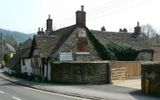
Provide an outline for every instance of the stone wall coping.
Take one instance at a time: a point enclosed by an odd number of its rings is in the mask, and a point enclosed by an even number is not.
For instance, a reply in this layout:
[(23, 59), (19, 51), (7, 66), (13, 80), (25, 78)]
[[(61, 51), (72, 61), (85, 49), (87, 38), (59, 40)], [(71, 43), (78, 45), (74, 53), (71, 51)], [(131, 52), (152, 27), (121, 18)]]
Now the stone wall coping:
[(160, 66), (160, 61), (146, 61), (141, 63), (143, 64), (141, 65), (148, 65), (159, 64)]
[(108, 61), (57, 61), (53, 62), (53, 64), (62, 63), (111, 63)]

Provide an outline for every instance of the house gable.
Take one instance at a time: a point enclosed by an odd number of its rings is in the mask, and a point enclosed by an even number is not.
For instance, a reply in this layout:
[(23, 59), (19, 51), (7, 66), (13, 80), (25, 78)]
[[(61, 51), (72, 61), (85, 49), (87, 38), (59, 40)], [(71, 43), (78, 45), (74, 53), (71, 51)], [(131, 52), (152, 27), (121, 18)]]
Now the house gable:
[(42, 58), (48, 58), (56, 46), (59, 38), (58, 36), (52, 36), (42, 35), (38, 35), (34, 37), (31, 50), (31, 54), (29, 55), (34, 56), (38, 56)]
[(60, 47), (55, 54), (56, 59), (63, 60), (61, 61), (65, 60), (66, 62), (66, 60), (77, 61), (91, 61), (100, 60), (100, 59), (96, 51), (89, 40), (87, 36), (85, 28), (79, 28), (77, 27), (66, 40)]

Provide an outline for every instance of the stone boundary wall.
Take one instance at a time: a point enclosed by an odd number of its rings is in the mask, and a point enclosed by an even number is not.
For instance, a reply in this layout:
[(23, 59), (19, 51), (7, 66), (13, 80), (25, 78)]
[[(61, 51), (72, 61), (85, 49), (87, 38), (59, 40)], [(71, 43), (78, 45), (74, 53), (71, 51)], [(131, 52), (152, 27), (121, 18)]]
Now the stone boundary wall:
[(71, 84), (110, 84), (111, 82), (111, 72), (110, 63), (106, 61), (93, 61), (89, 62), (58, 62), (52, 63), (51, 68), (52, 73), (51, 78), (51, 80), (58, 83)]
[(141, 83), (142, 91), (148, 95), (153, 95), (160, 96), (160, 63), (156, 63), (152, 62), (154, 63), (143, 63), (141, 68), (141, 72), (142, 76), (141, 79)]

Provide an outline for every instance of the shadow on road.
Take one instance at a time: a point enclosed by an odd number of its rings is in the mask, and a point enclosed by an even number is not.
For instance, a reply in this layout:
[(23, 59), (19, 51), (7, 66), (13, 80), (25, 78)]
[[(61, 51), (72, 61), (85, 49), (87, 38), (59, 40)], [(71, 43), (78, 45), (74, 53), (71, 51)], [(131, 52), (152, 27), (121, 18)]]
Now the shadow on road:
[(137, 100), (160, 100), (160, 97), (150, 96), (146, 96), (141, 90), (138, 90), (130, 92), (131, 96), (135, 98)]

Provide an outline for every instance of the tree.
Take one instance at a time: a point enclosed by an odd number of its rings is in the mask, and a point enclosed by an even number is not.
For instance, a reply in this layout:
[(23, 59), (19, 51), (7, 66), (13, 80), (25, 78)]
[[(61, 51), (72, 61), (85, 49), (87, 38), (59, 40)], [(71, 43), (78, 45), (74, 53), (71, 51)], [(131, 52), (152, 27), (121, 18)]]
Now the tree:
[(119, 32), (123, 32), (123, 31), (120, 27)]
[(101, 31), (106, 31), (105, 26), (102, 26), (101, 29)]
[(119, 31), (119, 32), (123, 32), (127, 33), (129, 31), (125, 28), (122, 28), (124, 29), (120, 28)]
[(5, 63), (8, 63), (11, 59), (11, 55), (9, 53), (5, 53), (7, 54), (4, 54), (3, 59)]
[(145, 34), (149, 37), (156, 37), (157, 32), (156, 31), (152, 26), (153, 25), (147, 24), (146, 25), (142, 25), (141, 28), (141, 32)]
[(127, 33), (129, 31), (125, 28), (124, 27), (123, 32)]

